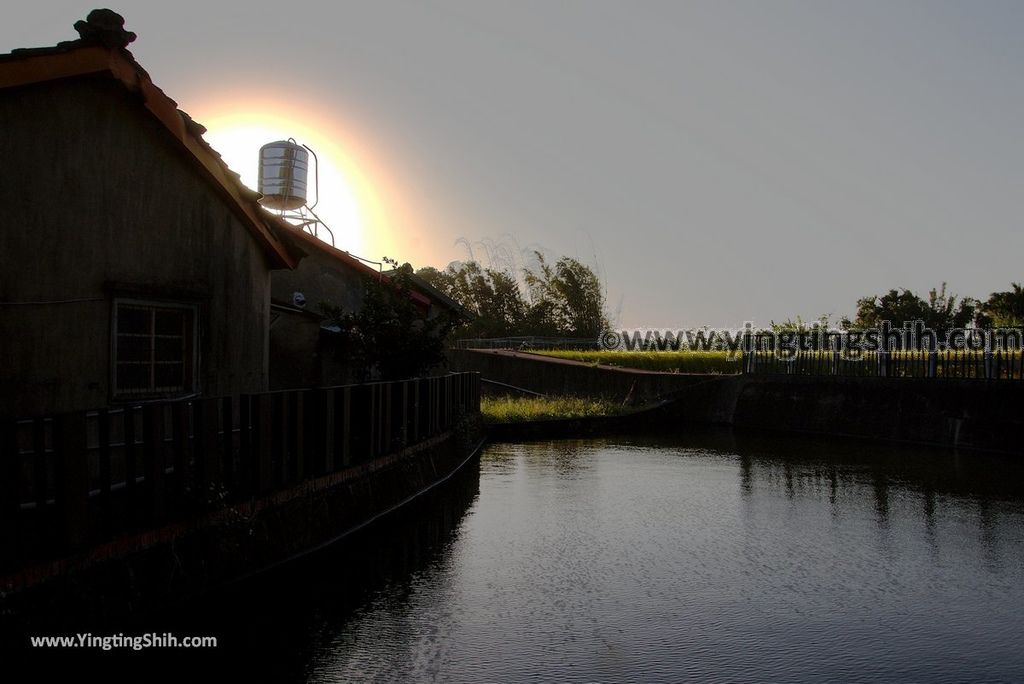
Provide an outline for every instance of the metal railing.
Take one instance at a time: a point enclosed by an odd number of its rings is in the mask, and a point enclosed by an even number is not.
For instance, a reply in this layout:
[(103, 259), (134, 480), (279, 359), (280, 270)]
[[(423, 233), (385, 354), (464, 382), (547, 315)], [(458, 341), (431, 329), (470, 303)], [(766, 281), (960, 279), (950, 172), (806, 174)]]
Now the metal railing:
[(746, 374), (852, 377), (931, 378), (1016, 381), (1024, 380), (1024, 351), (996, 350), (988, 352), (958, 351), (893, 351), (863, 352), (854, 357), (835, 351), (796, 350), (790, 353), (780, 353), (769, 349), (744, 352), (742, 368)]
[(527, 350), (533, 349), (550, 350), (558, 349), (571, 350), (600, 350), (600, 345), (596, 339), (586, 338), (571, 338), (532, 336), (520, 336), (516, 337), (490, 338), (480, 338), (456, 340), (451, 346), (456, 349), (494, 349)]

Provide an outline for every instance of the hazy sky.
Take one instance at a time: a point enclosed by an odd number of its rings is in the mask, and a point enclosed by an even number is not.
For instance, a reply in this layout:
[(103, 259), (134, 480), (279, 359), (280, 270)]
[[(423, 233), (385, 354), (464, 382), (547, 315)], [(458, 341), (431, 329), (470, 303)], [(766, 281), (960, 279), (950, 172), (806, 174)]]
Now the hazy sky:
[[(225, 121), (210, 133), (229, 133), (231, 114), (252, 124), (271, 116), (274, 124), (322, 145), (351, 187), (336, 189), (376, 217), (364, 234), (341, 234), (338, 246), (378, 259), (384, 253), (421, 267), (468, 257), (460, 238), (572, 255), (596, 267), (607, 282), (610, 308), (622, 325), (676, 326), (852, 314), (857, 297), (899, 286), (923, 291), (946, 280), (955, 292), (983, 297), (1024, 278), (1024, 134), (1024, 2), (780, 2), (379, 2), (181, 2), (114, 5), (139, 38), (130, 48), (162, 88), (201, 123)], [(76, 36), (70, 25), (94, 5), (49, 0), (6, 8), (0, 30), (0, 50), (52, 44)]]

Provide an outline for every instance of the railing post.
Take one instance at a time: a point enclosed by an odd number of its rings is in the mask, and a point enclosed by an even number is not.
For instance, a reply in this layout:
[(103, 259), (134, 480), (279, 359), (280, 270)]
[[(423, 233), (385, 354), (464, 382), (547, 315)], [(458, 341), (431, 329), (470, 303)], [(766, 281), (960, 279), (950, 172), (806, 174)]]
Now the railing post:
[(131, 406), (125, 406), (122, 415), (123, 447), (123, 455), (125, 478), (125, 488), (130, 509), (134, 511), (134, 495), (137, 477), (137, 460), (135, 408)]
[(384, 388), (382, 384), (378, 383), (374, 383), (370, 385), (370, 404), (369, 425), (371, 438), (370, 457), (372, 459), (378, 457), (382, 452), (382, 443), (383, 415), (384, 409), (383, 402)]
[(289, 422), (290, 420), (289, 432), (291, 436), (291, 481), (300, 482), (305, 479), (307, 470), (306, 464), (305, 416), (307, 391), (297, 391), (290, 394), (290, 401)]
[(317, 477), (329, 471), (328, 464), (331, 460), (331, 446), (333, 439), (332, 393), (325, 390), (315, 389), (308, 392), (304, 407), (304, 437), (305, 447), (303, 452), (304, 470), (307, 477)]
[(392, 413), (393, 388), (394, 382), (390, 382), (380, 385), (381, 414), (379, 418), (381, 445), (379, 455), (389, 454), (391, 450), (393, 418)]
[(355, 465), (372, 458), (372, 440), (373, 436), (372, 423), (372, 413), (373, 385), (355, 385), (350, 388), (349, 415), (349, 427), (351, 456), (349, 463)]
[(453, 420), (457, 420), (462, 412), (462, 393), (463, 379), (461, 375), (453, 374), (451, 376), (451, 382), (453, 394), (452, 402)]
[(218, 443), (218, 405), (216, 399), (207, 398), (199, 400), (194, 403), (194, 464), (193, 476), (194, 492), (201, 504), (207, 503), (211, 494), (210, 489), (213, 478), (213, 464), (217, 462), (216, 455)]
[(411, 381), (407, 380), (401, 382), (401, 397), (399, 427), (399, 437), (402, 449), (409, 445), (409, 417), (410, 387)]
[(442, 430), (447, 430), (451, 424), (451, 375), (446, 375), (441, 378), (441, 386), (442, 400), (441, 404), (442, 410)]
[(3, 548), (12, 550), (11, 556), (17, 557), (17, 536), (20, 511), (21, 456), (18, 442), (17, 423), (13, 420), (4, 420), (0, 425), (0, 540), (3, 544)]
[(101, 518), (101, 524), (105, 534), (111, 522), (111, 487), (112, 483), (110, 438), (110, 417), (107, 409), (100, 409), (97, 416), (98, 456), (98, 460)]
[(335, 390), (334, 402), (335, 414), (334, 448), (333, 470), (339, 470), (348, 467), (352, 462), (352, 433), (351, 424), (352, 402), (352, 389), (349, 385)]
[(421, 436), (419, 403), (420, 397), (420, 386), (421, 380), (415, 379), (411, 381), (409, 390), (410, 392), (410, 419), (411, 429), (410, 444), (418, 442)]
[(239, 396), (239, 451), (238, 466), (236, 474), (236, 482), (241, 493), (247, 494), (258, 490), (258, 484), (255, 479), (256, 470), (252, 431), (252, 396), (244, 394)]
[(287, 476), (287, 446), (288, 442), (287, 397), (287, 392), (274, 392), (268, 397), (271, 408), (271, 432), (270, 436), (271, 446), (271, 488), (276, 488), (284, 482)]
[(57, 471), (57, 503), (64, 547), (68, 550), (78, 550), (85, 546), (88, 533), (88, 473), (86, 447), (86, 422), (84, 413), (60, 415), (54, 419), (54, 441)]
[(322, 402), (321, 409), (324, 420), (324, 424), (321, 432), (324, 442), (322, 446), (323, 460), (321, 474), (331, 473), (335, 468), (334, 456), (335, 452), (336, 419), (336, 393), (322, 390), (320, 394)]
[(441, 413), (440, 409), (441, 387), (440, 379), (436, 376), (431, 379), (431, 428), (432, 434), (437, 434), (441, 428)]
[(173, 489), (175, 497), (179, 505), (185, 489), (188, 458), (189, 436), (189, 414), (190, 404), (183, 402), (177, 402), (172, 405), (173, 469)]
[(431, 434), (430, 421), (430, 378), (423, 378), (418, 381), (417, 400), (417, 425), (418, 439), (422, 440)]
[(271, 488), (272, 478), (273, 404), (271, 395), (261, 394), (251, 396), (251, 412), (252, 424), (251, 438), (253, 446), (252, 473), (252, 479), (254, 492), (265, 492)]
[(32, 420), (32, 454), (31, 458), (33, 495), (38, 508), (41, 510), (47, 504), (48, 474), (49, 470), (47, 461), (46, 446), (46, 422), (44, 418), (37, 418)]
[(147, 499), (147, 516), (155, 521), (162, 521), (164, 514), (164, 464), (165, 460), (163, 450), (163, 405), (157, 404), (147, 404), (143, 410), (143, 432), (145, 472), (145, 488)]
[(234, 452), (234, 433), (233, 406), (232, 397), (226, 396), (221, 399), (221, 419), (222, 433), (220, 478), (226, 491), (230, 491), (235, 481)]

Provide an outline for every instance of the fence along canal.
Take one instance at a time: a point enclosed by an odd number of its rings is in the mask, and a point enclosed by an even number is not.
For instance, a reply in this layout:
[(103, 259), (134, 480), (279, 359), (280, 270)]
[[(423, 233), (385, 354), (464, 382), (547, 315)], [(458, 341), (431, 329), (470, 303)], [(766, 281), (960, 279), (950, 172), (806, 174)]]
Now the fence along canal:
[(139, 532), (295, 485), (303, 481), (352, 468), (422, 442), (453, 428), (461, 416), (479, 411), (480, 383), (477, 373), (456, 373), (432, 378), (146, 404), (5, 422), (0, 428), (0, 531), (5, 550), (0, 566), (8, 570), (29, 561), (58, 557), (122, 535)]

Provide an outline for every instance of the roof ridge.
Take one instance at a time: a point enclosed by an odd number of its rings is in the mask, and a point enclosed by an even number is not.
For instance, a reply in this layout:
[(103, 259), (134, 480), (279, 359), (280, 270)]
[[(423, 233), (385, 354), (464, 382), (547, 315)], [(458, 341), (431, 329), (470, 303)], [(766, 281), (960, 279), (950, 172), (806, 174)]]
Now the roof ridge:
[[(108, 73), (131, 91), (141, 94), (144, 107), (180, 142), (213, 183), (220, 187), (229, 203), (233, 204), (254, 237), (263, 244), (280, 266), (294, 268), (302, 257), (282, 241), (280, 233), (283, 221), (264, 211), (258, 200), (262, 195), (244, 185), (240, 175), (229, 167), (222, 157), (203, 137), (207, 129), (178, 107), (178, 103), (154, 83), (150, 75), (125, 46), (135, 38), (135, 34), (123, 30), (123, 17), (109, 10), (93, 10), (85, 21), (76, 22), (75, 27), (83, 37), (76, 40), (63, 41), (54, 47), (16, 49), (0, 57), (0, 89), (104, 72)], [(76, 54), (83, 55), (76, 63)]]

